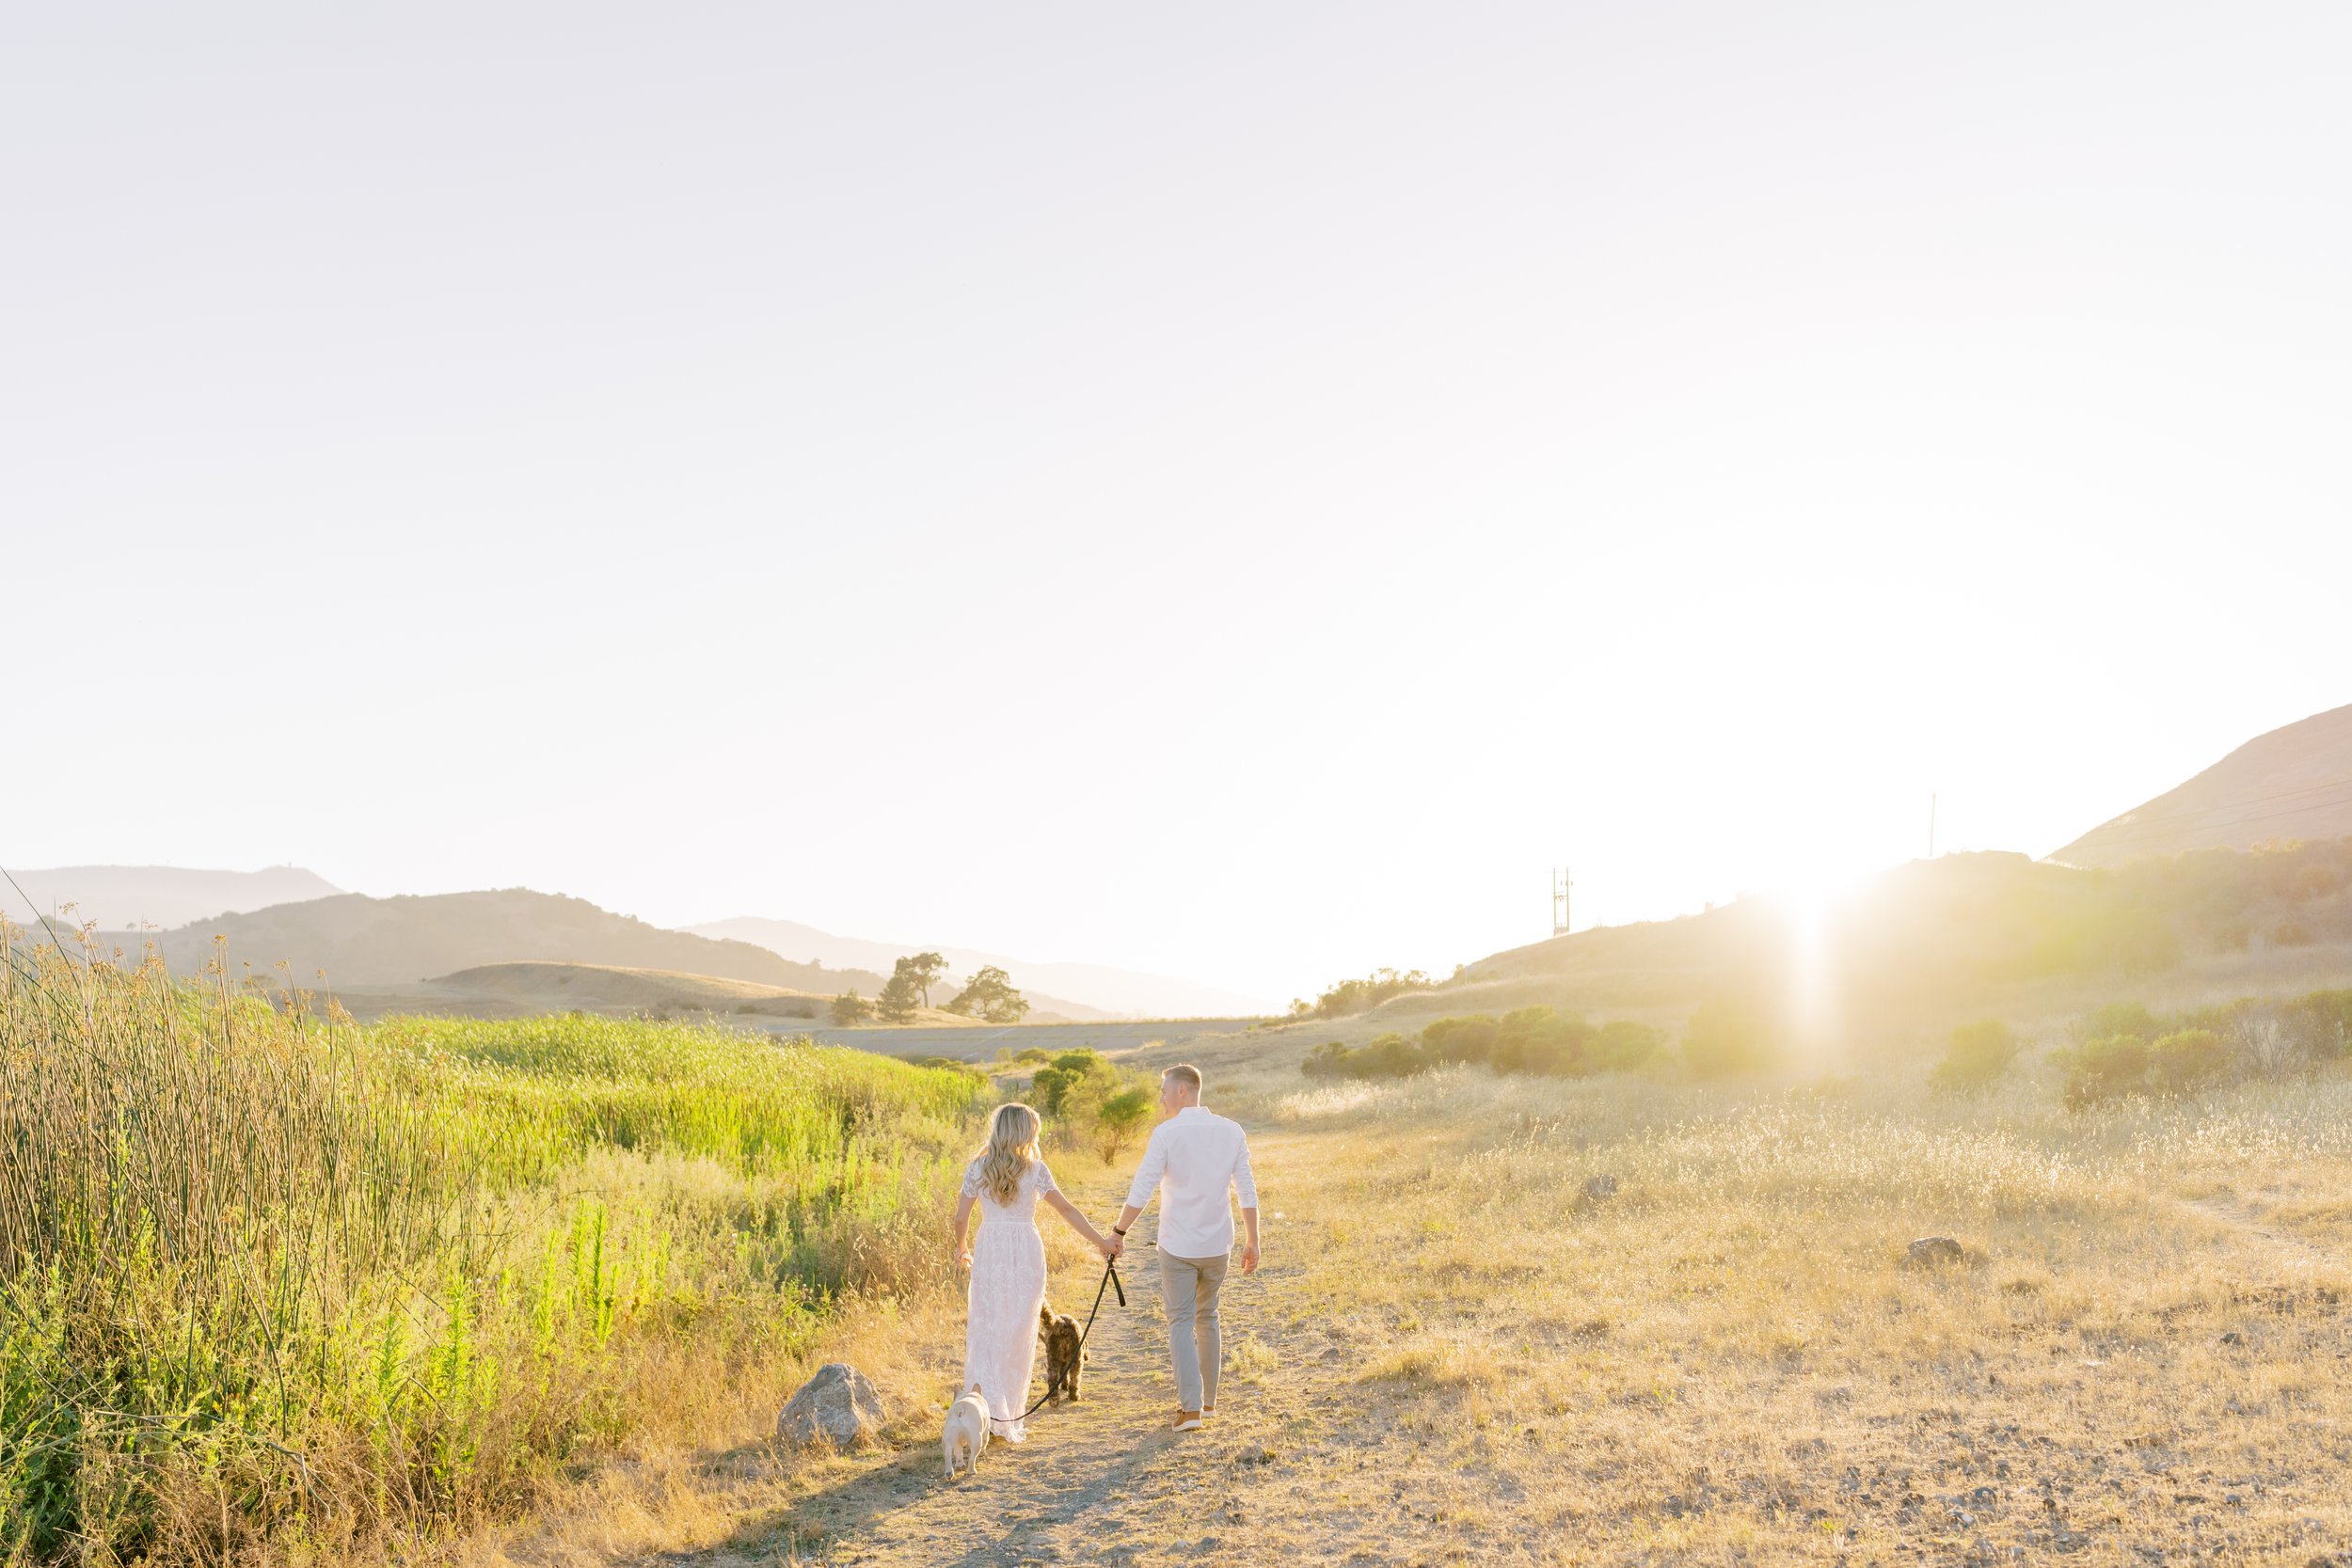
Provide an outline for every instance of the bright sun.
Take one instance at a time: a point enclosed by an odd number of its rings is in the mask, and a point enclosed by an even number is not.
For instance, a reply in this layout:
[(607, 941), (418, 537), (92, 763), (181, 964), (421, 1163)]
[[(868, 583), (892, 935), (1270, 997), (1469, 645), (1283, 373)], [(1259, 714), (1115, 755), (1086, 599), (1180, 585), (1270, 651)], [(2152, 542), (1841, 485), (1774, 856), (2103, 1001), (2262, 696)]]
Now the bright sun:
[(1789, 921), (1788, 1021), (1797, 1051), (1822, 1066), (1835, 1057), (1843, 1042), (1843, 1022), (1837, 1005), (1836, 954), (1832, 933), (1840, 911), (1854, 895), (1867, 869), (1815, 861), (1779, 882), (1774, 895), (1788, 911)]

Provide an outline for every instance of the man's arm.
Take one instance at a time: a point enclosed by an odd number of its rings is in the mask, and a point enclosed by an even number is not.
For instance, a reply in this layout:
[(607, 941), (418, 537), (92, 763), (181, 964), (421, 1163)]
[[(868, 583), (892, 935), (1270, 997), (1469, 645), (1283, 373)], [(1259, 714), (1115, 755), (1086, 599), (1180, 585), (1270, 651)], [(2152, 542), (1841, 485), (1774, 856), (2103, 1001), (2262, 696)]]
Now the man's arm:
[(1241, 1139), (1232, 1178), (1232, 1185), (1240, 1202), (1245, 1229), (1245, 1242), (1242, 1257), (1243, 1272), (1247, 1275), (1255, 1272), (1260, 1257), (1260, 1215), (1258, 1196), (1250, 1164), (1246, 1134)]
[(1165, 1173), (1168, 1156), (1164, 1124), (1154, 1131), (1147, 1144), (1146, 1151), (1131, 1184), (1126, 1204), (1113, 1228), (1122, 1237), (1139, 1216), (1150, 1201)]

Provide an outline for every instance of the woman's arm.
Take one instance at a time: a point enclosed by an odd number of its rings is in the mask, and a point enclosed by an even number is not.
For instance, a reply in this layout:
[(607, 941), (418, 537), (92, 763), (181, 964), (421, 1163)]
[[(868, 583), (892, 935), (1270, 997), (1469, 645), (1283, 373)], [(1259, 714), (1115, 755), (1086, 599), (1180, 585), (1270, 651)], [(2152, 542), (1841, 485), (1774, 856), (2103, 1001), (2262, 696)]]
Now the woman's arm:
[(971, 1261), (971, 1252), (966, 1241), (968, 1223), (975, 1200), (970, 1195), (960, 1196), (954, 1214), (950, 1231), (951, 1254), (958, 1268), (969, 1268)]
[(1057, 1188), (1049, 1190), (1042, 1195), (1048, 1203), (1075, 1229), (1107, 1259), (1115, 1257), (1117, 1249), (1077, 1208)]

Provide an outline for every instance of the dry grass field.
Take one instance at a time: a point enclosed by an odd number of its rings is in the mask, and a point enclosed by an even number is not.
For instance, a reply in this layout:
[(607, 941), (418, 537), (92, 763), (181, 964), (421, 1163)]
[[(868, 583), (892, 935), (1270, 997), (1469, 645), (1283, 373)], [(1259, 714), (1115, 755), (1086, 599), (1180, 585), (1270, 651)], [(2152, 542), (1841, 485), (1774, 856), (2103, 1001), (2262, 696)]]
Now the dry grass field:
[[(1218, 1102), (1252, 1125), (1269, 1237), (1267, 1267), (1230, 1292), (1228, 1392), (1210, 1429), (1182, 1439), (1160, 1429), (1170, 1398), (1149, 1253), (1135, 1259), (1130, 1310), (1104, 1309), (1085, 1404), (1041, 1417), (1025, 1449), (993, 1448), (976, 1481), (936, 1478), (936, 1419), (961, 1360), (959, 1302), (934, 1296), (848, 1316), (826, 1347), (876, 1372), (902, 1413), (882, 1448), (841, 1456), (778, 1455), (764, 1443), (765, 1404), (746, 1404), (731, 1443), (652, 1455), (563, 1520), (469, 1550), (499, 1560), (871, 1563), (1980, 1562), (2352, 1562), (2352, 1083), (2337, 1077), (2071, 1115), (2044, 1065), (2030, 1058), (1987, 1100), (1933, 1098), (1920, 1071), (1709, 1087), (1618, 1078), (1560, 1083), (1456, 1069), (1402, 1082), (1311, 1085), (1295, 1065), (1323, 1029), (1189, 1042)], [(1064, 1182), (1099, 1212), (1118, 1200), (1120, 1175), (1073, 1153), (1057, 1160)], [(1056, 1237), (1057, 1297), (1082, 1311), (1096, 1271)], [(1959, 1262), (1915, 1268), (1905, 1243), (1932, 1233), (1962, 1243)]]

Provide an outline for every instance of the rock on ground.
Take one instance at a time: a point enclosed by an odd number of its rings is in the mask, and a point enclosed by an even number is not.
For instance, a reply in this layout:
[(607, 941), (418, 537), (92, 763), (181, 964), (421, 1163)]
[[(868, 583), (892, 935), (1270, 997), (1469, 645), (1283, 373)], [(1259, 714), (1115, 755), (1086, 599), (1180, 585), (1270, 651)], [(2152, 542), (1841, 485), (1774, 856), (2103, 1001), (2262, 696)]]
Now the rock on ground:
[(827, 1363), (792, 1396), (779, 1415), (776, 1428), (778, 1439), (794, 1445), (825, 1441), (840, 1448), (875, 1435), (886, 1418), (879, 1392), (865, 1375), (844, 1363)]
[(1906, 1250), (1907, 1261), (1915, 1266), (1928, 1266), (1961, 1261), (1965, 1255), (1959, 1242), (1947, 1237), (1929, 1236), (1911, 1241)]

